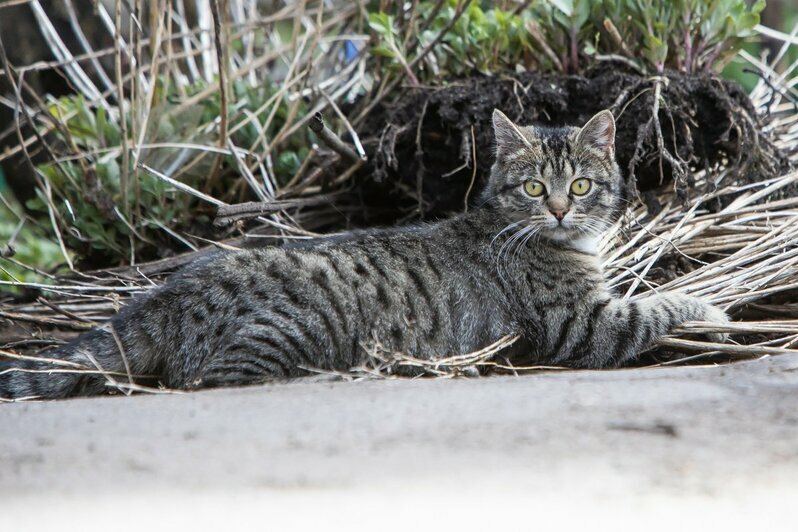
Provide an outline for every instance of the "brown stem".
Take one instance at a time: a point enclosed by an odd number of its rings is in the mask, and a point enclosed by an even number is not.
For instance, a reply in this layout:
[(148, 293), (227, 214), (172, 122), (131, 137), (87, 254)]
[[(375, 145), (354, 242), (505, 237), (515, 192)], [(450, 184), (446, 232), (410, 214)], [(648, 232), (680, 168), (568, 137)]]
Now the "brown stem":
[(458, 6), (453, 16), (430, 43), (412, 60), (408, 66), (411, 70), (434, 48), (453, 27), (462, 16), (464, 13), (466, 8), (471, 4), (473, 0), (463, 0)]
[(538, 25), (533, 20), (529, 20), (526, 25), (526, 28), (530, 35), (537, 45), (550, 60), (554, 65), (557, 71), (564, 73), (563, 65), (559, 58), (552, 48), (547, 44), (546, 40), (540, 32)]
[[(429, 27), (433, 22), (438, 15), (446, 0), (437, 0), (436, 4), (432, 10), (429, 15), (423, 23), (420, 29), (417, 33), (417, 35), (422, 35)], [(417, 38), (413, 43), (408, 50), (408, 55), (412, 54), (418, 46), (420, 41)]]
[(310, 128), (319, 138), (323, 142), (330, 148), (342, 156), (354, 162), (361, 160), (356, 152), (329, 129), (325, 126), (322, 114), (318, 112), (313, 117), (308, 124)]
[(603, 22), (603, 26), (608, 33), (611, 39), (616, 46), (620, 48), (623, 53), (624, 54), (630, 57), (635, 57), (624, 41), (618, 29), (614, 24), (609, 18), (605, 18)]
[[(228, 0), (221, 0), (222, 5), (220, 10), (220, 0), (211, 0), (210, 6), (214, 24), (214, 37), (217, 59), (219, 75), (220, 103), (220, 115), (219, 146), (223, 148), (227, 147), (228, 127), (228, 98), (227, 75), (228, 61), (227, 48), (228, 44), (225, 23), (228, 10)], [(205, 191), (210, 191), (217, 180), (223, 159), (221, 154), (216, 156)]]
[(572, 28), (570, 32), (570, 69), (572, 73), (576, 74), (578, 71), (578, 52), (577, 29)]
[(334, 196), (328, 194), (299, 199), (275, 200), (264, 202), (249, 202), (238, 204), (221, 206), (218, 208), (214, 225), (218, 227), (223, 227), (231, 224), (239, 220), (248, 219), (270, 214), (291, 208), (296, 208), (329, 203)]

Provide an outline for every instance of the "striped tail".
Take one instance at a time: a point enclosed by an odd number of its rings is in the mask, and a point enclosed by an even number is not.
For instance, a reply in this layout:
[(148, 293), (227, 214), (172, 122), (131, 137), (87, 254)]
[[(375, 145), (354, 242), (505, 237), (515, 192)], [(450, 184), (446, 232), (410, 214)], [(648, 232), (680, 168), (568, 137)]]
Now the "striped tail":
[(118, 380), (125, 383), (129, 382), (125, 376), (127, 369), (113, 336), (106, 328), (98, 328), (85, 333), (70, 343), (54, 351), (45, 353), (39, 356), (16, 359), (0, 354), (0, 398), (10, 399), (33, 398), (44, 398), (53, 399), (81, 395), (95, 395), (103, 392), (114, 375), (124, 375)]

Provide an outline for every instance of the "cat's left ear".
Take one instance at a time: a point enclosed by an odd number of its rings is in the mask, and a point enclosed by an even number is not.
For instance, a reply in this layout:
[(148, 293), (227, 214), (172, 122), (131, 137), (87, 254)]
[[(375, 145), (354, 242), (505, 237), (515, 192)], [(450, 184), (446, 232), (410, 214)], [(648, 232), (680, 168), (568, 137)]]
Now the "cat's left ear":
[(612, 114), (609, 110), (605, 110), (598, 113), (590, 119), (580, 131), (577, 138), (577, 143), (582, 147), (598, 151), (607, 156), (611, 157), (614, 155), (615, 139), (615, 121)]

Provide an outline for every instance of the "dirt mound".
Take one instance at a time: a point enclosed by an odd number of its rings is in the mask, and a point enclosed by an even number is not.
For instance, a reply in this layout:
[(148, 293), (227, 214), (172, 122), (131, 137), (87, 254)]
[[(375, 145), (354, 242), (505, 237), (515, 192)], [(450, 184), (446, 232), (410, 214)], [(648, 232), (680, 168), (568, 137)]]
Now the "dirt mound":
[(716, 77), (689, 77), (671, 71), (660, 77), (648, 77), (606, 68), (581, 76), (542, 75), (532, 72), (500, 77), (478, 77), (455, 81), (443, 88), (412, 90), (394, 102), (373, 110), (361, 130), (362, 136), (371, 139), (367, 146), (371, 163), (361, 174), (368, 206), (405, 212), (436, 216), (463, 208), (467, 195), (485, 179), (493, 162), (492, 110), (497, 107), (519, 123), (560, 126), (582, 124), (599, 110), (611, 108), (617, 119), (617, 157), (629, 183), (644, 193), (673, 182), (684, 197), (695, 187), (692, 170), (722, 166), (734, 168), (737, 178), (749, 182), (773, 175), (787, 164), (761, 132), (760, 122), (747, 95), (736, 83)]

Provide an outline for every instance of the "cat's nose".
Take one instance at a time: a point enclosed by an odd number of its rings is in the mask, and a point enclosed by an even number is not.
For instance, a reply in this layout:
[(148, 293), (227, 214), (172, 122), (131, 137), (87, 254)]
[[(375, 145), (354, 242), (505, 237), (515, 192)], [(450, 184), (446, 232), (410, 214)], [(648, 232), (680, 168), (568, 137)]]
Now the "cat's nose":
[(558, 221), (562, 221), (567, 213), (569, 212), (569, 210), (565, 208), (549, 208), (549, 212), (551, 212)]

